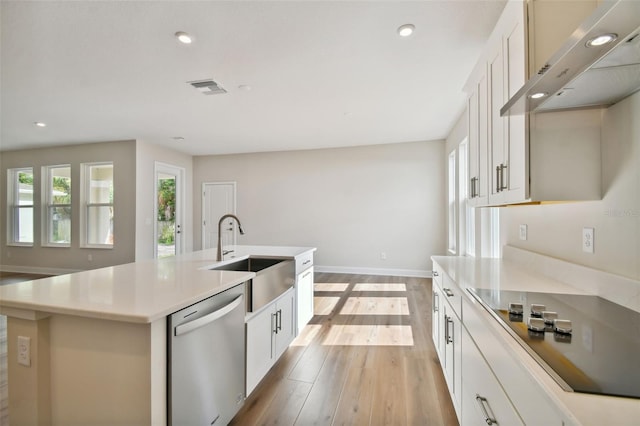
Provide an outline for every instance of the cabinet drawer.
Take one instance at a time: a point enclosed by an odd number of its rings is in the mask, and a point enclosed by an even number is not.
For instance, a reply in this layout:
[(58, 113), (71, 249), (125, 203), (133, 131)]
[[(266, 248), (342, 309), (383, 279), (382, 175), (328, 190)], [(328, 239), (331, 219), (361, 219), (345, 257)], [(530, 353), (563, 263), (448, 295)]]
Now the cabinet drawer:
[(313, 266), (313, 252), (309, 252), (305, 253), (296, 257), (295, 260), (296, 266), (296, 274), (298, 274), (308, 268), (312, 266)]
[(495, 423), (499, 425), (522, 425), (523, 423), (515, 409), (502, 389), (499, 383), (486, 363), (468, 333), (463, 329), (462, 336), (462, 366), (463, 372), (462, 418), (461, 425), (486, 425)]
[(513, 339), (505, 330), (504, 337), (496, 335), (488, 321), (495, 321), (483, 307), (469, 296), (463, 297), (464, 325), (477, 347), (514, 405), (525, 424), (539, 425), (560, 425), (564, 424), (562, 417), (545, 392), (511, 353), (508, 347), (502, 339)]
[(433, 265), (433, 274), (432, 285), (438, 287), (442, 293), (443, 298), (442, 302), (449, 304), (457, 317), (462, 319), (462, 292), (458, 285), (448, 276), (438, 264), (434, 262)]

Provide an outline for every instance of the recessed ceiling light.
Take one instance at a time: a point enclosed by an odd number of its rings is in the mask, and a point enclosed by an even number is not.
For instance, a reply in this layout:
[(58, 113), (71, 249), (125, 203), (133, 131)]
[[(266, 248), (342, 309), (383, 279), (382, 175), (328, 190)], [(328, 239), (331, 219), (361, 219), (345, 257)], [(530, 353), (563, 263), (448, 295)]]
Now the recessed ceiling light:
[(400, 26), (397, 31), (400, 36), (403, 37), (407, 37), (411, 35), (414, 31), (415, 27), (413, 24), (407, 24)]
[(175, 136), (173, 137), (172, 138), (172, 139), (178, 141), (183, 140), (186, 138), (179, 136)]
[(529, 97), (532, 99), (539, 99), (544, 97), (547, 96), (547, 93), (542, 92), (538, 92), (538, 93), (531, 94)]
[(34, 125), (38, 127), (46, 127), (46, 123), (42, 122), (34, 122)]
[(596, 47), (604, 45), (612, 42), (616, 40), (618, 36), (618, 35), (613, 33), (610, 33), (601, 35), (598, 36), (590, 39), (586, 42), (586, 46), (589, 47)]
[(175, 36), (181, 43), (186, 44), (191, 44), (193, 40), (192, 36), (191, 36), (185, 32), (180, 31), (175, 33)]
[(238, 88), (239, 90), (246, 91), (250, 91), (252, 89), (250, 85), (239, 85)]

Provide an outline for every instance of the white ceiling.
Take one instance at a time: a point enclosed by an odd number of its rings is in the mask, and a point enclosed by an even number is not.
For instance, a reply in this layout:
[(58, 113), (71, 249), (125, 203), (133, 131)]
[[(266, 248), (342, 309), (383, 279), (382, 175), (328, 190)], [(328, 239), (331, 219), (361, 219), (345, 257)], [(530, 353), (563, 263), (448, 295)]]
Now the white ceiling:
[[(380, 1), (1, 1), (1, 150), (127, 139), (139, 139), (196, 155), (289, 150), (444, 139), (465, 107), (462, 87), (506, 1), (502, 0)], [(228, 94), (204, 96), (186, 82), (209, 78), (216, 80)], [(399, 38), (395, 30), (407, 22), (416, 25), (414, 36)], [(192, 45), (181, 45), (173, 35), (184, 30), (196, 38)], [(36, 121), (46, 122), (46, 128), (34, 127)], [(247, 84), (252, 90), (238, 88)]]

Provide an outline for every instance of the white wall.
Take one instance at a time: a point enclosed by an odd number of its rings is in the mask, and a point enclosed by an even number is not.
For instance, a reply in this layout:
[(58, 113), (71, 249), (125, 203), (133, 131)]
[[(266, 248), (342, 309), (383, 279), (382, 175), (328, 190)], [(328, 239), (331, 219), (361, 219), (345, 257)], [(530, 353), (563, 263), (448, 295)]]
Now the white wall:
[[(238, 244), (316, 246), (316, 264), (338, 271), (354, 270), (373, 272), (392, 269), (399, 273), (423, 272), (431, 269), (430, 255), (445, 253), (445, 214), (442, 207), (445, 199), (444, 141), (434, 141), (335, 149), (194, 157), (194, 224), (201, 224), (201, 187), (203, 182), (237, 181), (237, 213), (247, 234), (239, 237)], [(201, 230), (194, 229), (194, 248), (201, 248)], [(386, 260), (381, 259), (381, 252), (386, 252)]]
[(193, 183), (192, 179), (193, 163), (191, 155), (148, 143), (138, 140), (136, 147), (136, 172), (132, 179), (132, 186), (134, 177), (137, 194), (135, 205), (136, 213), (135, 254), (136, 261), (154, 258), (155, 236), (154, 238), (156, 196), (155, 191), (155, 163), (159, 162), (185, 169), (185, 181), (183, 222), (182, 226), (183, 252), (190, 252), (193, 248), (192, 236), (194, 232), (192, 220), (193, 214)]
[[(96, 143), (2, 152), (0, 159), (0, 245), (2, 252), (0, 267), (7, 271), (27, 271), (47, 273), (54, 273), (90, 269), (134, 261), (135, 213), (136, 188), (131, 183), (131, 177), (135, 175), (135, 141), (112, 142)], [(44, 212), (41, 206), (41, 167), (50, 165), (71, 164), (72, 218), (80, 218), (80, 162), (102, 162), (112, 161), (114, 165), (114, 249), (92, 249), (79, 247), (80, 224), (78, 220), (72, 220), (71, 247), (41, 247), (41, 219)], [(7, 186), (7, 168), (32, 167), (34, 172), (34, 240), (33, 247), (7, 246), (6, 196)], [(93, 260), (87, 260), (90, 253)]]
[[(571, 262), (638, 280), (640, 276), (640, 119), (640, 92), (630, 97), (604, 111), (602, 137), (602, 176), (603, 198), (598, 201), (501, 208), (501, 231), (504, 243)], [(595, 228), (595, 254), (584, 253), (581, 246), (583, 226)], [(528, 224), (528, 241), (520, 241), (518, 235), (519, 224)]]

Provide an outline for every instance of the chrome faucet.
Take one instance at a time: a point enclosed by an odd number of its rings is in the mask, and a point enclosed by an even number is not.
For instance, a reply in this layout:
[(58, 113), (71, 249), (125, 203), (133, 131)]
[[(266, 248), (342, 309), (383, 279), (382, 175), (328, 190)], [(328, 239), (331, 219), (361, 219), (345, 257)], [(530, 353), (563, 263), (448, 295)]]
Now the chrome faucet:
[[(220, 219), (218, 225), (218, 231), (217, 254), (217, 261), (223, 261), (223, 255), (221, 244), (221, 228), (222, 224), (225, 219), (230, 218), (235, 219), (238, 225), (238, 228), (241, 235), (245, 235), (240, 221), (236, 215), (230, 214), (224, 214)], [(230, 253), (229, 252), (225, 252), (224, 254)]]

